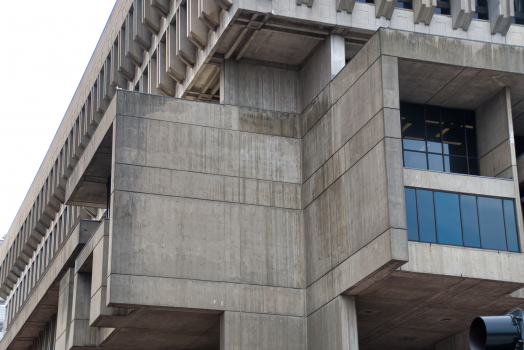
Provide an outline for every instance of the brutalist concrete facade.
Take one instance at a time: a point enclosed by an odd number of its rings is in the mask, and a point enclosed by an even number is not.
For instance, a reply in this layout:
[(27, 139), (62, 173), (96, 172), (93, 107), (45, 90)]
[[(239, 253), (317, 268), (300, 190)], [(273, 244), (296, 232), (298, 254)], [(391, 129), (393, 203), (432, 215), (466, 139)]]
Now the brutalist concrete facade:
[[(62, 124), (0, 250), (0, 296), (7, 299), (7, 328), (0, 350), (139, 349), (309, 349), (468, 349), (467, 330), (475, 315), (501, 315), (524, 304), (524, 259), (519, 242), (524, 242), (520, 186), (524, 180), (523, 160), (514, 141), (524, 133), (524, 26), (510, 23), (517, 16), (513, 2), (487, 1), (488, 20), (474, 19), (477, 3), (452, 0), (446, 5), (435, 1), (413, 0), (410, 9), (396, 7), (396, 1), (290, 0), (118, 0)], [(496, 198), (513, 206), (517, 250), (487, 249), (412, 239), (405, 188), (479, 198)], [(472, 111), (475, 121), (476, 175), (405, 167), (403, 103)]]

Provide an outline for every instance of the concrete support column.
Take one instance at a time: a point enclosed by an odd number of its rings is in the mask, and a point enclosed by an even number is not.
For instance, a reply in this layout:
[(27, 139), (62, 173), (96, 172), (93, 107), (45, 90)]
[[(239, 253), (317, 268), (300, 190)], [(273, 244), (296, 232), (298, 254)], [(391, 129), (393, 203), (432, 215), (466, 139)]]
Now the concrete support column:
[(509, 87), (505, 87), (478, 109), (475, 111), (477, 134), (477, 148), (479, 163), (480, 175), (485, 176), (514, 179), (516, 215), (519, 229), (519, 236), (522, 250), (522, 242), (524, 242), (524, 229), (520, 197), (516, 154), (514, 142), (512, 109), (511, 108), (511, 97)]
[(74, 268), (70, 268), (60, 282), (59, 291), (59, 297), (57, 318), (56, 339), (56, 350), (66, 350), (67, 348), (69, 333), (71, 322), (72, 307), (74, 288), (73, 290), (74, 282)]
[(505, 36), (508, 31), (514, 17), (514, 0), (488, 0), (488, 6), (490, 25), (492, 34), (500, 33)]
[(97, 334), (97, 328), (91, 328), (89, 323), (90, 309), (91, 281), (91, 274), (78, 272), (74, 277), (72, 310), (71, 317), (71, 322), (68, 340), (67, 350), (73, 347), (86, 346), (96, 346)]
[(475, 5), (475, 0), (450, 0), (451, 13), (452, 19), (453, 29), (461, 28), (465, 31), (467, 31), (475, 13), (476, 8)]
[(336, 298), (312, 314), (307, 319), (307, 328), (308, 350), (315, 350), (320, 349), (327, 350), (356, 350), (359, 348), (358, 344), (357, 321), (355, 302), (355, 297), (341, 295)]

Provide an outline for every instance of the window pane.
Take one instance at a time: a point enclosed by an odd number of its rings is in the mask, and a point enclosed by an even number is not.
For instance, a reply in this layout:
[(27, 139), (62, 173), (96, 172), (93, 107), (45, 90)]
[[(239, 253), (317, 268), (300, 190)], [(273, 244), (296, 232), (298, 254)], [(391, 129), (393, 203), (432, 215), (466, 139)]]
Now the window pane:
[(464, 245), (471, 247), (480, 247), (480, 240), (478, 222), (477, 210), (476, 197), (469, 195), (461, 195), (460, 199), (462, 222)]
[(427, 166), (426, 153), (404, 151), (404, 166), (406, 167), (427, 170)]
[(506, 234), (508, 249), (510, 251), (518, 252), (519, 248), (516, 225), (515, 212), (514, 204), (513, 200), (507, 200), (503, 200)]
[(419, 226), (420, 240), (426, 242), (436, 242), (435, 219), (434, 212), (433, 195), (433, 191), (423, 190), (417, 190), (417, 199), (419, 219)]
[(465, 132), (464, 123), (464, 112), (460, 110), (441, 108), (442, 130), (442, 134), (444, 146), (444, 153), (452, 155), (461, 155), (466, 156)]
[(475, 159), (469, 158), (469, 174), (474, 175), (479, 175), (478, 163), (477, 159)]
[(432, 106), (425, 106), (426, 126), (427, 142), (427, 146), (428, 152), (437, 153), (442, 153), (442, 142), (440, 120), (440, 108)]
[(422, 151), (426, 151), (425, 142), (424, 111), (423, 106), (406, 103), (401, 103), (400, 109), (401, 113), (402, 132), (403, 144), (404, 149), (411, 150)]
[(408, 240), (419, 241), (418, 230), (417, 207), (416, 204), (416, 190), (412, 188), (405, 188), (406, 213), (407, 225)]
[(475, 119), (475, 111), (465, 111), (465, 121), (466, 133), (467, 143), (468, 157), (477, 157), (477, 149)]
[(488, 248), (492, 249), (505, 250), (507, 249), (502, 208), (502, 200), (500, 199), (484, 197), (478, 197), (478, 212), (480, 228), (481, 244), (483, 248)]
[(434, 192), (435, 200), (435, 207), (438, 237), (438, 243), (448, 244), (463, 245), (460, 213), (459, 200), (458, 194), (439, 192)]
[(443, 156), (441, 155), (432, 154), (428, 154), (428, 160), (429, 170), (440, 171), (444, 171), (443, 164)]
[(467, 159), (463, 157), (444, 156), (445, 171), (455, 173), (468, 174), (467, 165)]

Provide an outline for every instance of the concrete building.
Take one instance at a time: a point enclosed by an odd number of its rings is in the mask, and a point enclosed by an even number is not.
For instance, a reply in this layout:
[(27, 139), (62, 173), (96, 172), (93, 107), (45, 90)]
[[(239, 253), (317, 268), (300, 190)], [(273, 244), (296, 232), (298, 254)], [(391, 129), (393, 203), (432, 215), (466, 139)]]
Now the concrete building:
[(0, 350), (141, 349), (284, 349), (288, 350), (381, 349), (468, 349), (467, 328), (476, 315), (500, 315), (524, 304), (523, 225), (520, 190), (524, 175), (524, 51), (523, 0), (379, 0), (363, 2), (352, 0), (118, 0), (55, 138), (0, 249), (0, 294), (7, 302), (7, 329)]

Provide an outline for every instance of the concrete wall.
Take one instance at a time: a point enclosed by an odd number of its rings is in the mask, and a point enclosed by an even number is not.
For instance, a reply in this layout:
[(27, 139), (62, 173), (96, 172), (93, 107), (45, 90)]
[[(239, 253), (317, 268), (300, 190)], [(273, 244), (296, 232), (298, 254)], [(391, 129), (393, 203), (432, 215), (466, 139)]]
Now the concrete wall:
[(221, 71), (222, 78), (221, 103), (233, 105), (251, 107), (270, 110), (300, 113), (298, 71), (291, 69), (285, 69), (245, 63), (239, 63), (230, 59), (224, 61)]

